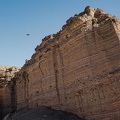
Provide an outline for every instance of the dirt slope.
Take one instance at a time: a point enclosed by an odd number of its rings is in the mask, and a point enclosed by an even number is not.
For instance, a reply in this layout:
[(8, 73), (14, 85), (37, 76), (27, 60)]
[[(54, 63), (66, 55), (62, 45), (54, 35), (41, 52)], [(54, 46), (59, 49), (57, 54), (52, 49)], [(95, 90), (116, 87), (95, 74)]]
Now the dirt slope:
[(27, 109), (21, 110), (12, 115), (12, 114), (7, 115), (3, 120), (84, 120), (75, 115), (71, 113), (64, 112), (59, 110), (55, 110), (48, 107), (42, 106), (32, 109)]

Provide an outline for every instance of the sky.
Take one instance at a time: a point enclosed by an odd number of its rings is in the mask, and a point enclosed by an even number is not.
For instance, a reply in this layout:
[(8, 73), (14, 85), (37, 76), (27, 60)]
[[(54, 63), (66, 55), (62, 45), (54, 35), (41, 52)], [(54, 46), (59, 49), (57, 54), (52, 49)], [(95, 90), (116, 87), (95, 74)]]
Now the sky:
[[(57, 33), (62, 27), (66, 22), (66, 20), (73, 16), (75, 15), (73, 14), (78, 14), (84, 10), (86, 6), (91, 6), (94, 8), (100, 8), (105, 11), (105, 12), (110, 14), (115, 15), (119, 18), (120, 18), (120, 0), (0, 0), (0, 66), (22, 66), (26, 63), (25, 62), (26, 59), (30, 59), (32, 55), (35, 51), (34, 50), (36, 46), (40, 44), (42, 39), (46, 36), (50, 34)], [(25, 34), (29, 33), (30, 35), (28, 36)]]

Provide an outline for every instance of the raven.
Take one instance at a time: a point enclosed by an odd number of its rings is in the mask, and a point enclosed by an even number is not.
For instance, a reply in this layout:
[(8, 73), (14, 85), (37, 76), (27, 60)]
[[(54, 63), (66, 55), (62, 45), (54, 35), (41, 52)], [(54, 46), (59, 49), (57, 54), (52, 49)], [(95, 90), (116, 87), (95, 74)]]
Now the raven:
[(26, 35), (28, 36), (31, 35), (27, 33)]

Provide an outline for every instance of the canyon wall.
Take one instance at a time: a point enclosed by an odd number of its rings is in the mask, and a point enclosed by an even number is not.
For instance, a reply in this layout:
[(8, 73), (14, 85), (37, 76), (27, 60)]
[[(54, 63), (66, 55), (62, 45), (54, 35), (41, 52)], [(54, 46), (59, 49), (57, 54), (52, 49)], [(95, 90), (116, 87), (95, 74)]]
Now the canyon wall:
[(0, 66), (0, 120), (6, 115), (9, 113), (13, 112), (16, 108), (14, 107), (16, 107), (15, 102), (16, 98), (15, 97), (15, 88), (14, 90), (15, 81), (11, 79), (13, 79), (15, 75), (15, 73), (16, 73), (21, 69), (17, 67)]
[(75, 113), (81, 117), (87, 120), (120, 120), (120, 21), (114, 16), (107, 14), (100, 9), (94, 9), (89, 6), (85, 8), (84, 12), (77, 14), (66, 21), (66, 23), (58, 33), (54, 34), (48, 36), (43, 39), (41, 44), (36, 47), (35, 52), (32, 56), (30, 60), (27, 60), (25, 64), (21, 69), (19, 73), (15, 76), (16, 82), (16, 86), (15, 86), (17, 97), (17, 110), (29, 107), (29, 108), (33, 108), (42, 105), (49, 106), (53, 108)]

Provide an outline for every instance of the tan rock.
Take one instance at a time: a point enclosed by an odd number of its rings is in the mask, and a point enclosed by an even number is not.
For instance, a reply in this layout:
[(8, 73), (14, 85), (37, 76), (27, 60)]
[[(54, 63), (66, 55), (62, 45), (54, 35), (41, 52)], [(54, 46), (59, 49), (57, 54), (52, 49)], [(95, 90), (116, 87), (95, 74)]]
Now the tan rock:
[[(30, 60), (27, 61), (21, 69), (15, 76), (12, 82), (16, 82), (15, 90), (17, 99), (16, 103), (17, 110), (29, 107), (30, 108), (34, 108), (37, 106), (42, 105), (49, 106), (53, 108), (75, 113), (81, 117), (85, 118), (87, 120), (103, 120), (107, 119), (112, 120), (119, 120), (120, 109), (120, 98), (119, 100), (120, 92), (120, 35), (119, 33), (120, 29), (120, 20), (110, 15), (105, 13), (100, 9), (94, 9), (89, 6), (88, 5), (83, 12), (72, 17), (67, 20), (66, 23), (58, 33), (51, 35), (46, 36), (42, 41), (42, 43), (35, 48), (35, 52), (32, 56)], [(9, 69), (10, 74), (8, 76), (12, 75)]]

